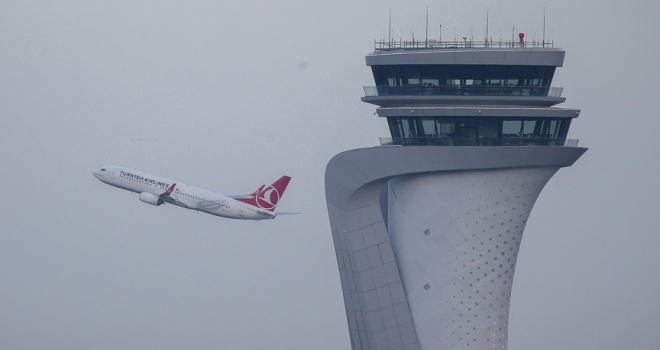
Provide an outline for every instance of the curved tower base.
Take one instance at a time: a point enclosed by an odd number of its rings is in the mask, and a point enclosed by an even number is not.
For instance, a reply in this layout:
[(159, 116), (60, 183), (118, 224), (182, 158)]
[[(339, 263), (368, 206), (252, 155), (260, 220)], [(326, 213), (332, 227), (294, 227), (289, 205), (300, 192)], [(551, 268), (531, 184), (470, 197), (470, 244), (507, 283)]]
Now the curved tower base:
[(509, 302), (517, 254), (526, 222), (536, 199), (547, 182), (560, 167), (526, 167), (486, 170), (440, 172), (429, 174), (400, 176), (388, 182), (388, 231), (420, 344), (423, 349), (506, 349)]
[(509, 298), (518, 249), (526, 220), (541, 189), (559, 168), (572, 165), (587, 149), (574, 147), (410, 147), (379, 147), (343, 152), (332, 159), (326, 169), (326, 197), (339, 268), (353, 349), (481, 349), (506, 348)]

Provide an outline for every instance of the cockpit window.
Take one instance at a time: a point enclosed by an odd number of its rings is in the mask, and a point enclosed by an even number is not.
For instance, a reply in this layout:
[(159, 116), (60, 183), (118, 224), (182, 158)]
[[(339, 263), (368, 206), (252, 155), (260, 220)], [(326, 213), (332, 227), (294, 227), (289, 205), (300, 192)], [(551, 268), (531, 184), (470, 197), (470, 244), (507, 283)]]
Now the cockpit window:
[(106, 169), (104, 168), (99, 169), (102, 171), (106, 171)]

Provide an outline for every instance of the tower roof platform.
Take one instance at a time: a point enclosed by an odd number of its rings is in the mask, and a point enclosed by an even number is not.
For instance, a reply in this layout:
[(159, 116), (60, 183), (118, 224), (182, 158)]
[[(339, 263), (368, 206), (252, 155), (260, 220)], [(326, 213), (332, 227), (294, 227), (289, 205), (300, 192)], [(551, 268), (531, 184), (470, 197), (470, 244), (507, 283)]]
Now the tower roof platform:
[(509, 41), (501, 42), (486, 41), (479, 43), (468, 41), (413, 41), (394, 42), (380, 41), (375, 42), (375, 51), (365, 57), (367, 66), (382, 65), (509, 65), (519, 66), (523, 65), (561, 67), (564, 60), (565, 50), (553, 47), (552, 43), (532, 42), (513, 42)]

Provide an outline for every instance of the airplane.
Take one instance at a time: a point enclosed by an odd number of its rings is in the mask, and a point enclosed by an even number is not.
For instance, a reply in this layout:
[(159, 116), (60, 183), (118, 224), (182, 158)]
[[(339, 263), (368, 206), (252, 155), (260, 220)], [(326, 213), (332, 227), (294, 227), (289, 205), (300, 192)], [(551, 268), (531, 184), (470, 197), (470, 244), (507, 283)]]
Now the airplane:
[(97, 179), (109, 185), (132, 192), (139, 193), (139, 200), (152, 205), (157, 206), (167, 203), (217, 216), (234, 219), (253, 220), (273, 219), (278, 214), (293, 214), (275, 212), (275, 209), (292, 177), (283, 176), (269, 186), (262, 185), (254, 192), (248, 195), (234, 196), (227, 196), (211, 192), (181, 183), (162, 178), (138, 171), (116, 166), (107, 166), (91, 172)]

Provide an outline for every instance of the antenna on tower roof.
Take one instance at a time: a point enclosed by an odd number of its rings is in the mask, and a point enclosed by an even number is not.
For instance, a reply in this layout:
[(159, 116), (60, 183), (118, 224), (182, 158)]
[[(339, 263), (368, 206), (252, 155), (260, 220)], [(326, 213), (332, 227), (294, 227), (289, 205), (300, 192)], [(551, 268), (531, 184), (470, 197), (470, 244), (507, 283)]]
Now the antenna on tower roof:
[(515, 25), (514, 23), (512, 30), (511, 45), (512, 47), (515, 46), (515, 41), (514, 37), (515, 31)]
[(392, 31), (391, 26), (392, 18), (391, 11), (391, 7), (389, 10), (389, 19), (388, 36), (388, 43), (391, 43), (391, 35)]
[(427, 5), (426, 12), (426, 30), (425, 43), (425, 47), (428, 47), (428, 18), (429, 16), (428, 11), (428, 7)]
[(545, 42), (546, 42), (545, 38), (546, 28), (546, 19), (545, 8), (544, 6), (543, 19), (543, 42), (542, 46), (545, 47)]
[(486, 38), (485, 36), (486, 47), (488, 47), (489, 29), (489, 12), (487, 8), (486, 28)]

